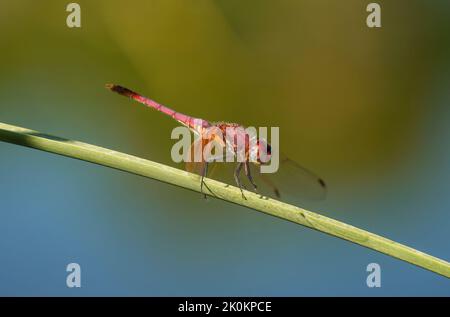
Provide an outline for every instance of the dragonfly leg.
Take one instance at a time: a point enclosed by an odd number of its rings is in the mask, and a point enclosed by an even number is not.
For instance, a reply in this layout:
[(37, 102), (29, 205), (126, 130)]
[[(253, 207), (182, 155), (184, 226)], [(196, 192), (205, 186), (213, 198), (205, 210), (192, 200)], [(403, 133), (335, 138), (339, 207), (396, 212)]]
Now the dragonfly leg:
[(242, 168), (243, 164), (241, 161), (236, 167), (234, 174), (234, 177), (236, 182), (238, 186), (241, 191), (242, 196), (245, 200), (246, 198), (244, 194), (243, 189), (243, 188), (245, 189), (244, 185), (241, 182), (239, 176), (240, 172)]
[(203, 188), (204, 184), (206, 187), (205, 181), (204, 183), (204, 179), (207, 175), (208, 167), (208, 162), (205, 162), (202, 173), (201, 180), (201, 192), (204, 196), (205, 199), (207, 199), (207, 197), (206, 193), (203, 192)]
[(245, 174), (252, 185), (254, 189), (255, 193), (259, 194), (257, 187), (257, 186), (253, 180), (251, 173), (250, 167), (250, 163), (247, 161), (246, 161), (244, 166)]

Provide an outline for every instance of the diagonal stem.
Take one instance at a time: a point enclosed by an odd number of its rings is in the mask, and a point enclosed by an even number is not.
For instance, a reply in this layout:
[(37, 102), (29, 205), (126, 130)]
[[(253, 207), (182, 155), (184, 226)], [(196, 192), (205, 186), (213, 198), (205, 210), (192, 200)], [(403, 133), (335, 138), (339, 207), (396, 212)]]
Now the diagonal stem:
[[(246, 207), (305, 226), (377, 251), (450, 278), (450, 263), (383, 237), (304, 209), (275, 200), (271, 199), (246, 191), (245, 195), (247, 199), (243, 199), (239, 188), (222, 183), (211, 179), (207, 179), (208, 186), (217, 198)], [(198, 192), (202, 191), (201, 186), (200, 176), (161, 164), (101, 147), (44, 134), (31, 130), (11, 125), (0, 123), (0, 141), (12, 143), (86, 161), (150, 178)]]

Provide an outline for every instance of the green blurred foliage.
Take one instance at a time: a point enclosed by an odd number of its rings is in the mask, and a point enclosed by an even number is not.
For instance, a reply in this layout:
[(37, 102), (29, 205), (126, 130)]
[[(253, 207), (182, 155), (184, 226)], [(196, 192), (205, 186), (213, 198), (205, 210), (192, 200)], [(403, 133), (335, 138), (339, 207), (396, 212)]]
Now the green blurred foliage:
[[(105, 82), (113, 82), (123, 84), (182, 112), (214, 121), (223, 120), (255, 126), (280, 126), (282, 150), (301, 163), (328, 176), (379, 175), (380, 171), (392, 169), (416, 151), (422, 119), (432, 109), (420, 103), (428, 92), (427, 80), (448, 52), (448, 30), (441, 27), (447, 16), (424, 1), (381, 1), (383, 28), (370, 30), (365, 24), (365, 1), (312, 1), (161, 0), (157, 1), (78, 1), (82, 9), (82, 29), (69, 29), (65, 24), (65, 2), (3, 1), (0, 5), (1, 64), (0, 115), (12, 123), (25, 124), (27, 117), (40, 123), (31, 127), (76, 138), (82, 137), (121, 149), (122, 144), (130, 144), (128, 150), (162, 160), (169, 160), (171, 122), (160, 114), (140, 108), (102, 89)], [(116, 144), (107, 138), (121, 141)]]

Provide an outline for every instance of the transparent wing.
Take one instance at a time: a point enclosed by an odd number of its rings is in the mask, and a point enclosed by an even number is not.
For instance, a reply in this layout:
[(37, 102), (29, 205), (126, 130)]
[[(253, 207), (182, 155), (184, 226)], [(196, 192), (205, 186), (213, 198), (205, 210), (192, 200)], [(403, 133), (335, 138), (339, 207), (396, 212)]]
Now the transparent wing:
[[(187, 154), (185, 161), (186, 163), (185, 168), (188, 172), (195, 173), (202, 176), (206, 162), (210, 163), (215, 161), (221, 158), (224, 163), (214, 163), (211, 165), (215, 166), (219, 164), (226, 164), (226, 160), (234, 157), (234, 153), (228, 150), (228, 149), (220, 139), (214, 139), (210, 140), (198, 138), (192, 144)], [(211, 175), (212, 170), (210, 168), (208, 175)]]
[[(251, 173), (258, 188), (258, 192), (262, 195), (275, 198), (294, 203), (312, 201), (319, 201), (325, 199), (327, 194), (327, 188), (324, 180), (312, 172), (296, 162), (286, 157), (280, 157), (280, 167), (276, 173), (260, 173), (260, 169), (258, 165), (251, 164)], [(233, 175), (237, 164), (236, 162), (230, 163), (222, 162), (224, 163), (213, 162), (208, 169), (208, 177), (216, 179), (235, 186), (236, 184)], [(252, 187), (242, 169), (240, 176), (242, 182), (246, 188), (252, 191)], [(203, 170), (203, 165), (198, 165), (197, 169), (199, 175)]]
[(253, 166), (252, 171), (258, 184), (261, 193), (280, 198), (297, 198), (311, 200), (322, 200), (326, 198), (327, 190), (324, 180), (309, 170), (305, 168), (296, 162), (286, 157), (280, 157), (280, 165), (278, 171), (275, 173), (260, 173), (260, 170), (258, 166)]
[(187, 154), (186, 153), (185, 163), (185, 167), (186, 171), (200, 175), (202, 175), (205, 164), (203, 157), (202, 148), (203, 150), (203, 144), (205, 140), (198, 138), (192, 143), (190, 148)]

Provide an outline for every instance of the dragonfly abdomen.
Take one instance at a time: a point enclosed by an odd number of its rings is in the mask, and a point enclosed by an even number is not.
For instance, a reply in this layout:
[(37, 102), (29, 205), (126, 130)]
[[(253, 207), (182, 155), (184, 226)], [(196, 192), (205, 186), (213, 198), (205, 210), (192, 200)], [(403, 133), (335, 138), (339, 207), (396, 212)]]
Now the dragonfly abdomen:
[(111, 84), (107, 84), (106, 87), (111, 90), (119, 94), (130, 98), (138, 102), (165, 114), (171, 117), (180, 123), (192, 129), (197, 130), (208, 127), (211, 125), (206, 121), (201, 119), (194, 118), (190, 116), (180, 113), (174, 110), (156, 102), (133, 91), (129, 89), (119, 85)]

